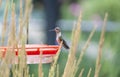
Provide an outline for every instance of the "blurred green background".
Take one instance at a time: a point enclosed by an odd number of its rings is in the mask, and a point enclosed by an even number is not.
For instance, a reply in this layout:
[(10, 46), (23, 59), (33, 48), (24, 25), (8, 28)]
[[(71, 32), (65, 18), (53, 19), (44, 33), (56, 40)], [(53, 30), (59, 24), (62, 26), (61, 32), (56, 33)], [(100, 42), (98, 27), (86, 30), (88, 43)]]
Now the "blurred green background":
[[(71, 44), (71, 36), (72, 26), (74, 22), (75, 21), (77, 20), (79, 13), (79, 11), (83, 10), (82, 25), (82, 31), (80, 39), (77, 53), (80, 53), (81, 48), (83, 47), (92, 29), (92, 27), (94, 23), (98, 24), (97, 30), (91, 41), (90, 45), (86, 51), (86, 52), (83, 58), (82, 63), (78, 66), (80, 67), (79, 70), (82, 68), (86, 69), (85, 70), (83, 74), (83, 77), (86, 77), (89, 69), (91, 66), (92, 70), (91, 77), (95, 76), (94, 75), (95, 65), (95, 61), (97, 56), (99, 40), (101, 30), (102, 22), (104, 18), (105, 13), (108, 12), (108, 19), (106, 31), (105, 38), (104, 46), (102, 56), (102, 60), (101, 62), (102, 64), (99, 77), (120, 77), (120, 60), (119, 62), (120, 54), (120, 7), (119, 0), (78, 0), (74, 1), (70, 0), (68, 1), (64, 1), (62, 4), (60, 12), (61, 12), (61, 17), (58, 22), (60, 22), (63, 33), (63, 37), (66, 39), (69, 44)], [(33, 28), (36, 28), (32, 25), (36, 25), (37, 29), (38, 28), (44, 27), (41, 25), (44, 25), (44, 7), (42, 3), (43, 2), (35, 2), (31, 16), (30, 23), (30, 31), (29, 42), (34, 44), (39, 43), (41, 43), (35, 40), (39, 40), (40, 36), (44, 37), (44, 30), (38, 29), (33, 30)], [(63, 49), (61, 52), (60, 57), (58, 61), (58, 63), (60, 67), (59, 71), (61, 76), (62, 76), (65, 65), (67, 58), (69, 52)], [(29, 65), (30, 69), (30, 73), (35, 75), (35, 77), (38, 77), (38, 64), (33, 64)], [(43, 64), (43, 66), (44, 76), (47, 77), (48, 75), (49, 69), (51, 64)], [(5, 2), (3, 1), (2, 5), (0, 8), (0, 21), (2, 25), (2, 23), (4, 7)], [(16, 6), (16, 13), (19, 13), (19, 6)], [(19, 4), (19, 0), (13, 0), (17, 3), (15, 4)], [(75, 55), (78, 57), (79, 55), (80, 54)], [(35, 38), (32, 37), (33, 34)], [(43, 40), (43, 39), (44, 38), (40, 39)], [(38, 24), (35, 23), (37, 22)], [(42, 32), (41, 34), (39, 33)], [(1, 24), (0, 26), (1, 28)], [(69, 29), (68, 27), (69, 25)]]

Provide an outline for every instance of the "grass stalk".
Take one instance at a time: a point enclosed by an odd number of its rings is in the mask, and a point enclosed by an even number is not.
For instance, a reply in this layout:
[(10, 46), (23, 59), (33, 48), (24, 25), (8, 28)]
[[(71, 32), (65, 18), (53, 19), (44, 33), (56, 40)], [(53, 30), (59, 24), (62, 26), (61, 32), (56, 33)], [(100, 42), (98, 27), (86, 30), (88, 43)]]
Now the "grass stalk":
[(87, 77), (91, 77), (90, 76), (92, 69), (93, 68), (90, 68), (88, 73), (87, 76)]
[(23, 32), (22, 34), (23, 31), (23, 6), (22, 8), (23, 4), (22, 0), (20, 0), (20, 9), (19, 22), (19, 33), (18, 37), (18, 41), (21, 45), (21, 40), (20, 40), (22, 37)]
[[(81, 24), (80, 26), (81, 22), (82, 14), (81, 11), (76, 25), (76, 26), (74, 30), (76, 31), (73, 31), (72, 36), (72, 45), (70, 49), (69, 56), (68, 54), (68, 59), (64, 70), (63, 77), (69, 77), (67, 76), (71, 75), (71, 70), (70, 69), (74, 64), (75, 57), (76, 51), (77, 48), (76, 48), (78, 44), (80, 34), (80, 30)], [(77, 39), (74, 39), (75, 38)], [(74, 70), (74, 69), (73, 68), (73, 70)]]
[(63, 42), (61, 42), (60, 46), (57, 53), (54, 58), (54, 60), (51, 67), (49, 71), (49, 77), (54, 77), (55, 75), (55, 70), (57, 66), (57, 61), (59, 57), (60, 53), (60, 52), (62, 45)]
[[(3, 23), (2, 32), (1, 43), (2, 47), (4, 44), (6, 33), (6, 31), (8, 23), (7, 16), (8, 18), (8, 14), (9, 4), (9, 0), (6, 0), (6, 6), (4, 12), (4, 16)], [(2, 1), (3, 0), (1, 0), (1, 1)]]
[[(15, 54), (14, 50), (15, 42), (15, 5), (16, 4), (12, 3), (12, 9), (11, 18), (12, 20), (11, 25), (11, 29), (9, 33), (8, 43), (8, 47), (6, 50), (6, 54), (3, 60), (2, 59), (2, 64), (1, 65), (2, 69), (0, 70), (6, 70), (6, 72), (5, 73), (1, 73), (0, 76), (5, 77), (9, 77), (10, 75), (10, 69), (12, 65), (13, 59), (14, 61)], [(11, 47), (13, 48), (8, 48), (10, 47)], [(7, 17), (6, 16), (6, 18), (7, 18)]]
[[(29, 72), (29, 68), (26, 63), (26, 55), (25, 46), (25, 42), (26, 38), (24, 36), (25, 34), (23, 32), (23, 16), (22, 9), (23, 11), (22, 6), (22, 0), (20, 0), (20, 24), (19, 22), (20, 27), (19, 36), (21, 35), (20, 39), (18, 40), (21, 40), (21, 50), (17, 50), (19, 51), (18, 54), (18, 65), (14, 65), (15, 54), (14, 50), (18, 45), (16, 38), (16, 21), (15, 17), (16, 19), (15, 15), (16, 17), (15, 8), (15, 2), (14, 4), (12, 0), (11, 9), (11, 19), (10, 30), (8, 40), (8, 44), (7, 46), (12, 48), (7, 48), (5, 57), (3, 59), (0, 64), (0, 77), (9, 77), (10, 75), (10, 70), (12, 70), (12, 77), (30, 77)], [(8, 5), (10, 5), (9, 0), (7, 0), (6, 6), (4, 14), (4, 18), (2, 35), (2, 41), (1, 39), (2, 45), (4, 45), (4, 39), (7, 26), (7, 22), (8, 10)], [(29, 11), (29, 8), (28, 9)]]
[(84, 68), (83, 68), (80, 73), (79, 76), (80, 77), (82, 77), (84, 70)]
[(78, 68), (79, 64), (80, 64), (85, 53), (85, 51), (88, 47), (93, 36), (96, 30), (96, 26), (95, 25), (88, 38), (88, 39), (85, 44), (81, 51), (81, 52), (77, 61), (75, 69), (73, 75), (74, 73), (74, 77), (76, 75)]
[(57, 64), (57, 70), (56, 77), (59, 77), (59, 64)]
[(102, 30), (99, 43), (98, 54), (96, 61), (96, 64), (95, 73), (94, 77), (99, 77), (99, 73), (101, 65), (100, 60), (101, 62), (102, 52), (102, 51), (104, 40), (105, 31), (106, 25), (108, 14), (106, 12), (105, 17), (103, 23)]
[(42, 51), (39, 52), (41, 52), (40, 55), (40, 61), (39, 65), (38, 74), (39, 77), (43, 77), (44, 73), (43, 75), (42, 66)]
[[(10, 26), (10, 34), (9, 33), (8, 46), (11, 46), (12, 45), (13, 46), (15, 44), (15, 40), (16, 40), (16, 14), (15, 14), (15, 3), (12, 3), (12, 13), (11, 13), (11, 26)], [(13, 45), (12, 45), (13, 44)]]
[(24, 23), (26, 26), (26, 35), (27, 37), (26, 40), (27, 45), (29, 41), (29, 19), (32, 8), (32, 0), (26, 0), (25, 13), (25, 23)]
[(2, 3), (2, 0), (0, 0), (0, 7)]

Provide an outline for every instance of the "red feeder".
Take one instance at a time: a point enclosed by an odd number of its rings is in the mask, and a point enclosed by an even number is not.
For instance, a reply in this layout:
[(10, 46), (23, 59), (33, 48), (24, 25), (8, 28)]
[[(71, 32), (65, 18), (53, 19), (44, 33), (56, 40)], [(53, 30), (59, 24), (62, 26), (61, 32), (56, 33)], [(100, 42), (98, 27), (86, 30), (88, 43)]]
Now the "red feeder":
[[(40, 62), (40, 53), (42, 53), (42, 63), (49, 63), (53, 61), (53, 57), (57, 52), (59, 48), (59, 46), (57, 45), (41, 45), (37, 44), (39, 45), (33, 44), (29, 45), (26, 45), (25, 48), (27, 56), (27, 64), (35, 64)], [(18, 46), (18, 48), (15, 48), (16, 58), (14, 61), (16, 63), (18, 63), (18, 58), (17, 60), (18, 53), (21, 49), (21, 46)], [(3, 54), (3, 58), (4, 58), (7, 48), (11, 48), (9, 47), (0, 47), (0, 51), (4, 52), (3, 53), (2, 56)]]

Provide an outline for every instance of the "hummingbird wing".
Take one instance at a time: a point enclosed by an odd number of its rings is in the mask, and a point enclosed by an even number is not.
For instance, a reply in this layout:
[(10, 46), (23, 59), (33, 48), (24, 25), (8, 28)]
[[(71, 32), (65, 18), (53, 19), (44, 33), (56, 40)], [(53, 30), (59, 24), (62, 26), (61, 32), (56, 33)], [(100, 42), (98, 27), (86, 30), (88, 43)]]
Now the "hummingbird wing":
[(62, 43), (63, 40), (63, 46), (64, 48), (69, 49), (69, 47), (66, 42), (62, 37), (63, 36), (59, 37), (59, 39)]

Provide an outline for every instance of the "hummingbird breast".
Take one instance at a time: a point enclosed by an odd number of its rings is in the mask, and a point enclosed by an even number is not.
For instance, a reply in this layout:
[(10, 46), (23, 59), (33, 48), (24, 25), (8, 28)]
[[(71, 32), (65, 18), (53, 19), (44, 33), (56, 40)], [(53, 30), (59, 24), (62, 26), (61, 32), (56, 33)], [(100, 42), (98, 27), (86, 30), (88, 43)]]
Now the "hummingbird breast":
[(57, 41), (59, 45), (61, 42), (61, 38), (60, 40), (61, 36), (61, 33), (57, 33), (56, 37), (56, 41)]
[(67, 49), (69, 49), (69, 47), (64, 39), (62, 38), (61, 33), (57, 33), (56, 38), (57, 43), (60, 45), (61, 42), (63, 42), (63, 47)]
[(56, 40), (59, 45), (60, 45), (60, 44), (62, 40), (61, 41), (60, 37), (56, 37)]

